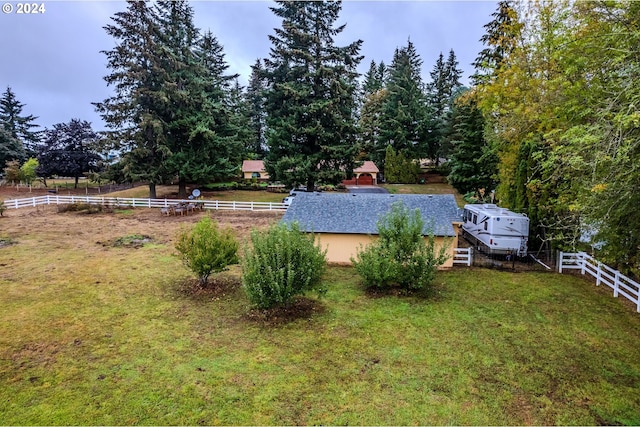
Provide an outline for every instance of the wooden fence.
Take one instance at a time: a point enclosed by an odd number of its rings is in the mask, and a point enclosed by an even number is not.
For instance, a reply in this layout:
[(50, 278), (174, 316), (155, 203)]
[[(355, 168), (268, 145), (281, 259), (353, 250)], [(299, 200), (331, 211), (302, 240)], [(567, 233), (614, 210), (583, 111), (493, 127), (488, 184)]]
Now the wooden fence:
[(608, 266), (598, 261), (589, 255), (583, 252), (573, 253), (568, 253), (560, 252), (558, 263), (558, 271), (561, 273), (566, 270), (580, 270), (581, 274), (588, 274), (596, 279), (596, 285), (605, 284), (614, 290), (614, 297), (623, 296), (636, 304), (637, 310), (640, 314), (640, 284)]
[(4, 203), (7, 209), (15, 209), (45, 205), (75, 204), (76, 203), (93, 204), (106, 206), (123, 207), (166, 208), (179, 203), (192, 203), (196, 202), (202, 205), (203, 209), (216, 210), (273, 211), (286, 211), (287, 205), (281, 203), (265, 202), (250, 202), (207, 200), (188, 200), (166, 199), (130, 198), (97, 197), (95, 196), (69, 196), (47, 195), (37, 197), (5, 200)]
[(472, 266), (472, 253), (473, 251), (471, 247), (467, 248), (454, 248), (453, 264), (462, 264), (468, 266)]

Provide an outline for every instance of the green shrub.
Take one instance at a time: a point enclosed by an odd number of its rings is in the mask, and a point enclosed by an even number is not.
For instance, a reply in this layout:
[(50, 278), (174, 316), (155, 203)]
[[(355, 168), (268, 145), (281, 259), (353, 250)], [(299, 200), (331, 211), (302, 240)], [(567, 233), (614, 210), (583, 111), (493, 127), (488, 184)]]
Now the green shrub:
[(22, 178), (27, 184), (31, 184), (36, 178), (36, 170), (39, 165), (38, 159), (33, 158), (29, 158), (20, 168)]
[(288, 225), (278, 224), (271, 227), (266, 233), (254, 230), (251, 237), (253, 247), (247, 249), (243, 262), (243, 283), (245, 291), (252, 304), (262, 309), (270, 308), (277, 305), (286, 304), (295, 296), (313, 288), (318, 284), (326, 266), (326, 252), (314, 245), (314, 235), (302, 233), (297, 224)]
[(223, 271), (230, 265), (238, 263), (237, 253), (239, 246), (231, 228), (220, 229), (217, 223), (206, 217), (201, 220), (191, 229), (184, 228), (179, 232), (175, 246), (179, 252), (184, 264), (198, 276), (201, 288), (207, 285), (210, 274)]
[(426, 241), (422, 233), (424, 225), (418, 208), (412, 212), (401, 202), (393, 204), (391, 211), (380, 220), (377, 225), (379, 235), (378, 239), (366, 247), (361, 246), (355, 259), (351, 259), (357, 272), (368, 286), (384, 288), (396, 286), (407, 289), (422, 289), (429, 285), (434, 279), (438, 266), (442, 265), (448, 258), (446, 242), (437, 252), (435, 248), (435, 239), (431, 231)]
[(406, 158), (402, 152), (396, 152), (389, 144), (386, 149), (385, 162), (385, 179), (387, 183), (398, 183), (413, 184), (418, 182), (418, 177), (421, 171), (419, 165), (411, 159)]

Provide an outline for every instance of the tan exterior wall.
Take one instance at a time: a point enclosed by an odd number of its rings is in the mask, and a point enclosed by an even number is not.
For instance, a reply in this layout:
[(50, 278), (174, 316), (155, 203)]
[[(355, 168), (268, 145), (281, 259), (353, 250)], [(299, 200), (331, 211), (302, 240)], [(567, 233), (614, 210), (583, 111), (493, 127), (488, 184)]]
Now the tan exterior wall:
[[(262, 180), (268, 180), (269, 178), (269, 174), (266, 172), (260, 172), (260, 178), (257, 179)], [(246, 172), (245, 170), (243, 178), (251, 181), (253, 172)]]
[[(318, 233), (315, 235), (316, 243), (320, 244), (323, 249), (327, 249), (327, 259), (329, 263), (342, 264), (351, 264), (350, 257), (355, 257), (361, 244), (366, 246), (378, 237), (359, 234), (340, 234)], [(453, 264), (454, 249), (458, 244), (457, 236), (450, 239), (449, 259), (440, 267), (441, 269), (452, 268)], [(435, 237), (437, 251), (444, 244), (445, 237)]]

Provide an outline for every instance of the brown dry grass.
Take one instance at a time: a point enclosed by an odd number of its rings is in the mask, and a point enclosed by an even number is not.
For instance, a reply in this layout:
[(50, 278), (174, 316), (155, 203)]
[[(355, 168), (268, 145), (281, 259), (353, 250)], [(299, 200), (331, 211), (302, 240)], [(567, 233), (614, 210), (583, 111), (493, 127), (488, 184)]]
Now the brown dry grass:
[(38, 240), (53, 240), (60, 246), (80, 246), (84, 250), (96, 250), (97, 243), (110, 241), (131, 234), (145, 234), (151, 236), (155, 242), (171, 245), (181, 226), (194, 224), (207, 215), (223, 226), (232, 226), (241, 241), (248, 239), (250, 232), (253, 228), (266, 227), (281, 218), (282, 214), (277, 212), (254, 212), (249, 215), (245, 212), (221, 211), (196, 212), (187, 216), (164, 216), (159, 213), (159, 209), (138, 208), (112, 213), (87, 214), (80, 212), (57, 213), (57, 206), (46, 206), (42, 207), (7, 211), (0, 221), (0, 228), (8, 237), (29, 236)]

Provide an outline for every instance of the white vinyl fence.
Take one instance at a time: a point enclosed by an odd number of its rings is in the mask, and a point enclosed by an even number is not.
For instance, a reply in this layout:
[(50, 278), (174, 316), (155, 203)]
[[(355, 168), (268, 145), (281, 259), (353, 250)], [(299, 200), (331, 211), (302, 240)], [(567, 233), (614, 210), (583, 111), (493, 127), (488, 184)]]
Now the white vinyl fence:
[(472, 251), (473, 251), (471, 247), (467, 248), (454, 248), (454, 253), (453, 264), (462, 264), (468, 266), (472, 266)]
[(614, 297), (623, 296), (637, 305), (637, 312), (640, 312), (640, 284), (629, 278), (618, 271), (598, 261), (589, 255), (583, 252), (573, 253), (568, 253), (560, 252), (558, 263), (558, 270), (561, 274), (564, 270), (580, 270), (583, 275), (588, 274), (596, 279), (596, 285), (605, 284), (614, 290)]
[(251, 202), (204, 200), (151, 199), (145, 198), (124, 198), (81, 196), (69, 196), (47, 195), (30, 198), (5, 200), (4, 203), (7, 209), (15, 209), (45, 205), (54, 205), (79, 203), (103, 205), (103, 206), (124, 207), (165, 208), (181, 203), (199, 203), (204, 209), (217, 210), (235, 210), (258, 211), (286, 211), (287, 205), (281, 203), (265, 202)]

